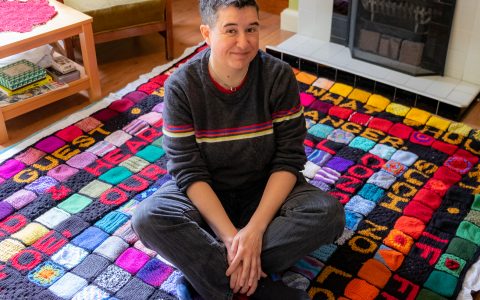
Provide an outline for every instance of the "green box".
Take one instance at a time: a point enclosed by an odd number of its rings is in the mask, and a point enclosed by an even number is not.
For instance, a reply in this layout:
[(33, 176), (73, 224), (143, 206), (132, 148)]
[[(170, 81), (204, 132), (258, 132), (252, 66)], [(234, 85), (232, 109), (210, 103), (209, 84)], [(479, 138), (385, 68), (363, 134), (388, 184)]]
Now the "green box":
[(24, 59), (0, 68), (0, 85), (1, 85), (8, 89), (13, 90), (17, 89), (42, 79), (46, 77), (46, 70), (34, 64), (27, 60)]

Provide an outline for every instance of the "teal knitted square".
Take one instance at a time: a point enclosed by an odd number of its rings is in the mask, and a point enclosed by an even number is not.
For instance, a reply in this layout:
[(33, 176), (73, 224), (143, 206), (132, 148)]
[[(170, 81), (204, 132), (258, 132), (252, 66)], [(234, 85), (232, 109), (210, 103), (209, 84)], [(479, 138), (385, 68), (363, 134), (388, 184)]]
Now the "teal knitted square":
[(364, 198), (374, 202), (378, 202), (380, 198), (384, 195), (385, 191), (381, 188), (373, 184), (366, 183), (358, 193), (358, 195), (359, 195)]
[(451, 297), (455, 290), (458, 280), (459, 279), (454, 276), (438, 270), (433, 270), (424, 284), (424, 287), (428, 288), (437, 293), (443, 296), (447, 297)]
[(149, 145), (143, 149), (136, 154), (137, 156), (146, 160), (152, 163), (159, 159), (161, 157), (165, 154), (165, 151), (161, 148), (155, 146)]
[(316, 124), (314, 125), (308, 129), (308, 133), (317, 137), (324, 138), (325, 138), (335, 129), (332, 127), (327, 125), (321, 124)]
[(466, 264), (466, 261), (454, 255), (444, 253), (440, 258), (435, 267), (438, 270), (440, 270), (455, 276), (455, 277), (459, 277)]
[(126, 168), (122, 166), (118, 166), (120, 167), (116, 167), (109, 170), (105, 173), (100, 176), (99, 175), (99, 179), (113, 185), (115, 185), (134, 174), (131, 171)]
[(101, 219), (94, 224), (97, 227), (110, 234), (114, 232), (121, 226), (126, 222), (127, 222), (129, 218), (130, 217), (118, 211), (112, 211), (106, 215)]
[(477, 246), (480, 245), (480, 227), (479, 227), (472, 223), (464, 221), (462, 221), (459, 226), (456, 233), (457, 235), (458, 236), (470, 241), (476, 244)]
[(358, 136), (354, 138), (349, 144), (350, 147), (357, 148), (366, 151), (366, 152), (373, 148), (376, 144), (377, 143), (373, 141), (363, 137), (358, 137)]
[(155, 140), (152, 144), (153, 145), (157, 147), (162, 148), (163, 144), (163, 136)]
[(81, 189), (80, 189), (79, 193), (93, 198), (99, 198), (101, 194), (107, 190), (112, 187), (112, 185), (98, 180), (94, 180), (88, 184)]
[(91, 199), (86, 197), (79, 194), (74, 194), (59, 204), (58, 205), (57, 207), (69, 213), (73, 214), (77, 213), (81, 211), (91, 203), (92, 201)]
[(149, 162), (137, 156), (133, 156), (119, 164), (119, 166), (121, 166), (125, 167), (134, 173), (138, 173), (139, 172), (148, 165), (149, 165)]

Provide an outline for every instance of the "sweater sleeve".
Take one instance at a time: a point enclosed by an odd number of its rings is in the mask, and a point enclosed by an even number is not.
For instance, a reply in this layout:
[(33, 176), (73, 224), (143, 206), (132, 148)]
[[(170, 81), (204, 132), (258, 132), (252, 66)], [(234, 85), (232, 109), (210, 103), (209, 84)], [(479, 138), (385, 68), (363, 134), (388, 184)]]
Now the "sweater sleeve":
[(176, 181), (177, 185), (181, 191), (185, 192), (189, 185), (197, 181), (204, 181), (211, 184), (210, 176), (206, 164), (203, 160), (195, 138), (193, 120), (188, 97), (174, 81), (167, 81), (165, 88), (163, 116), (164, 121), (163, 130), (163, 146), (168, 158), (167, 168), (169, 172)]
[(273, 111), (272, 115), (276, 147), (276, 152), (273, 159), (271, 173), (282, 170), (288, 171), (297, 175), (303, 169), (306, 162), (306, 157), (303, 144), (306, 133), (306, 128), (302, 105), (300, 105), (298, 84), (291, 68), (287, 64), (282, 64), (282, 68), (276, 77), (272, 87), (271, 98), (273, 102)]

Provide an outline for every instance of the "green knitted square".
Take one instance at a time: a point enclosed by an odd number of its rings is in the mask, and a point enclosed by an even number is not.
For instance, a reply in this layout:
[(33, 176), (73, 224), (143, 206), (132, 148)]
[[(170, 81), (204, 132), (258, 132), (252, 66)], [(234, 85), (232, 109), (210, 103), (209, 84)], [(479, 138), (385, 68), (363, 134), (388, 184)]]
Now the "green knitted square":
[(161, 148), (163, 147), (163, 136), (155, 140), (152, 144), (153, 145), (158, 147)]
[(134, 173), (138, 173), (139, 172), (148, 165), (149, 165), (149, 162), (137, 156), (133, 156), (128, 159), (122, 162), (119, 166), (121, 166), (125, 167)]
[(159, 159), (161, 157), (165, 154), (165, 151), (161, 148), (155, 146), (149, 145), (143, 149), (136, 154), (137, 156), (142, 158), (152, 163)]
[(472, 204), (471, 208), (475, 210), (480, 211), (480, 194), (476, 194), (474, 200), (473, 204)]
[(416, 298), (418, 300), (447, 300), (447, 298), (445, 298), (427, 289), (422, 289), (419, 293)]
[(108, 183), (115, 185), (134, 174), (131, 171), (126, 168), (122, 166), (118, 166), (109, 170), (105, 173), (100, 176), (99, 179)]
[(479, 227), (472, 223), (464, 221), (462, 221), (459, 226), (457, 230), (456, 235), (463, 238), (468, 240), (471, 241), (477, 245), (480, 245), (480, 227)]
[(446, 253), (448, 253), (456, 256), (468, 261), (474, 258), (477, 248), (477, 246), (473, 243), (467, 240), (458, 237), (454, 237), (451, 242), (450, 242), (446, 251)]
[(86, 197), (79, 194), (74, 194), (64, 201), (60, 203), (57, 207), (69, 213), (73, 214), (77, 213), (81, 211), (91, 203), (92, 201), (91, 199)]
[(358, 136), (354, 138), (349, 144), (350, 147), (361, 149), (367, 152), (368, 151), (373, 148), (376, 144), (377, 143), (373, 141), (363, 137), (358, 137)]
[(80, 189), (79, 193), (93, 198), (99, 198), (101, 194), (113, 186), (102, 181), (94, 180), (81, 189)]
[(451, 297), (455, 290), (458, 280), (459, 279), (454, 276), (438, 270), (433, 270), (424, 284), (424, 288), (425, 287), (443, 296), (447, 297)]
[(458, 277), (462, 271), (466, 264), (466, 261), (454, 255), (444, 253), (440, 258), (435, 267), (437, 269)]
[(468, 221), (480, 227), (480, 211), (472, 210), (471, 209), (465, 218), (464, 221)]

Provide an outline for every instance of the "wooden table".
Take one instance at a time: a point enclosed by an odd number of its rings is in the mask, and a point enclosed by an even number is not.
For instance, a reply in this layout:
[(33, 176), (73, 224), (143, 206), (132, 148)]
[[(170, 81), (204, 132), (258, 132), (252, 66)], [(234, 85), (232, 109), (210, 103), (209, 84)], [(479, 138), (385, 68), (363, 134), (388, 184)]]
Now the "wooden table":
[(12, 55), (37, 47), (70, 37), (75, 36), (79, 36), (83, 61), (83, 70), (81, 70), (81, 77), (77, 80), (68, 83), (68, 87), (56, 90), (37, 96), (6, 106), (0, 108), (0, 144), (9, 140), (5, 121), (14, 118), (83, 90), (88, 90), (89, 98), (91, 102), (100, 98), (101, 94), (92, 28), (92, 18), (63, 4), (53, 0), (49, 0), (50, 4), (56, 8), (57, 15), (45, 24), (40, 26), (35, 27), (32, 31), (25, 33), (11, 33), (13, 32), (0, 33), (0, 58), (6, 57)]

